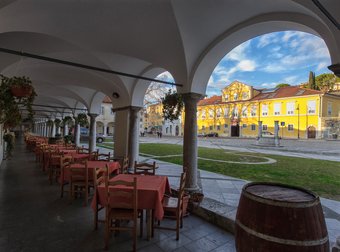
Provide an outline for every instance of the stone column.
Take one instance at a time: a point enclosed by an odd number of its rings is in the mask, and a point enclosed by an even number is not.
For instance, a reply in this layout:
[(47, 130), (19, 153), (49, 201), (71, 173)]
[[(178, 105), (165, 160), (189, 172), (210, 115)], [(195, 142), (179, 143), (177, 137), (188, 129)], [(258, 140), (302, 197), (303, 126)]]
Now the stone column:
[(258, 121), (258, 138), (259, 140), (262, 136), (262, 121)]
[(134, 164), (135, 161), (138, 161), (139, 147), (139, 111), (143, 108), (139, 107), (131, 107), (129, 111), (129, 132), (128, 143), (128, 155), (130, 163), (130, 164)]
[(274, 121), (274, 138), (275, 146), (278, 147), (280, 145), (279, 140), (279, 121)]
[(105, 123), (104, 124), (103, 129), (104, 133), (103, 131), (103, 136), (107, 136), (107, 128), (108, 126), (107, 125), (109, 124)]
[(53, 123), (52, 128), (51, 137), (55, 137), (56, 133), (56, 126), (54, 122)]
[(128, 156), (128, 144), (127, 144), (129, 140), (129, 110), (123, 110), (121, 111), (116, 111), (115, 114), (115, 131), (113, 136), (114, 142), (114, 156), (118, 158)]
[(89, 148), (90, 152), (95, 151), (96, 147), (96, 117), (99, 115), (94, 113), (89, 113), (90, 120), (90, 124), (89, 141)]
[(80, 145), (80, 125), (77, 121), (75, 124), (74, 131), (74, 139), (75, 137), (74, 141), (77, 147), (78, 146)]
[(69, 129), (67, 124), (65, 124), (64, 127), (64, 133), (63, 131), (65, 137), (66, 136), (69, 134)]
[(186, 190), (192, 192), (200, 190), (197, 183), (198, 179), (197, 164), (198, 151), (197, 146), (197, 105), (198, 101), (202, 98), (202, 95), (194, 93), (186, 93), (188, 94), (183, 94), (183, 98), (185, 106), (185, 118), (184, 129), (183, 152), (183, 169), (185, 168), (187, 169)]

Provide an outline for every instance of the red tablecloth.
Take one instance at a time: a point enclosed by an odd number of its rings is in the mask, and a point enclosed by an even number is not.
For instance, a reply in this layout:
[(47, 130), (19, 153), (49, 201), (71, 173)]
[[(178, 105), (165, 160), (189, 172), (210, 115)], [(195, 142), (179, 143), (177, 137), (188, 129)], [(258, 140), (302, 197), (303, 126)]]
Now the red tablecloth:
[[(137, 177), (138, 203), (138, 209), (153, 209), (155, 218), (159, 220), (163, 220), (164, 212), (162, 204), (163, 197), (165, 192), (170, 193), (170, 187), (167, 176), (149, 176), (139, 175), (123, 174), (119, 174), (111, 179), (111, 181), (122, 180), (129, 181), (133, 181), (133, 177)], [(100, 205), (105, 206), (106, 204), (106, 194), (104, 185), (100, 185), (97, 189), (96, 194), (92, 201), (91, 206), (94, 210), (96, 209), (97, 197)]]
[[(93, 178), (93, 173), (95, 168), (105, 168), (105, 167), (107, 163), (109, 167), (109, 174), (110, 174), (114, 172), (119, 173), (120, 166), (119, 162), (99, 161), (87, 161), (88, 167), (88, 174), (89, 180), (92, 180)], [(70, 172), (69, 174), (69, 169), (65, 168), (67, 169), (65, 169), (61, 171), (61, 175), (60, 182), (63, 183), (69, 180)], [(77, 164), (71, 164), (71, 168), (84, 169), (85, 165), (76, 163)]]

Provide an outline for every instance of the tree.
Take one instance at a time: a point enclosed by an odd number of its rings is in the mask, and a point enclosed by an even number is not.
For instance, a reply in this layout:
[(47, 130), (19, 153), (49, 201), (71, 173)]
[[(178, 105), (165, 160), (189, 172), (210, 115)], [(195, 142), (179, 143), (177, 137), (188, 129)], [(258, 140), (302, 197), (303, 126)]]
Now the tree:
[(324, 92), (328, 92), (333, 90), (334, 85), (336, 82), (340, 82), (340, 78), (335, 76), (334, 74), (328, 73), (327, 74), (323, 74), (319, 75), (315, 78), (315, 83), (318, 89)]
[(285, 83), (282, 83), (278, 84), (274, 87), (277, 88), (278, 88), (290, 86), (290, 84)]
[(318, 88), (315, 81), (315, 73), (311, 71), (309, 73), (308, 88), (310, 89), (314, 89), (314, 90), (318, 89)]

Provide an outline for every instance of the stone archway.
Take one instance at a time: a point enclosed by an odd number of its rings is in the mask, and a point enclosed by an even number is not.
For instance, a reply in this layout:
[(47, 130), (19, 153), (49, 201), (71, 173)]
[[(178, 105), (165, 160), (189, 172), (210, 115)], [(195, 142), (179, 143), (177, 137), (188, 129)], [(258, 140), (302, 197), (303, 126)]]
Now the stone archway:
[(315, 139), (316, 137), (316, 128), (313, 126), (309, 126), (307, 129), (307, 138)]

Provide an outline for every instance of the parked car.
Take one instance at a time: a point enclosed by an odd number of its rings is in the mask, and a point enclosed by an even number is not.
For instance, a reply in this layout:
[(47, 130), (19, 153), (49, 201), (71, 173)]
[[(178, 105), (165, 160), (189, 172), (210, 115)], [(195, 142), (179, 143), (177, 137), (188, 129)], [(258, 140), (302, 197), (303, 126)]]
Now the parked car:
[(218, 133), (216, 132), (211, 132), (205, 135), (208, 137), (218, 137)]
[[(80, 140), (83, 141), (88, 141), (89, 133), (89, 129), (84, 127), (81, 127), (80, 130)], [(102, 143), (104, 141), (105, 137), (101, 134), (97, 133), (96, 138), (96, 142), (98, 143)]]
[(274, 136), (274, 133), (267, 131), (263, 131), (262, 134), (262, 136)]
[(207, 136), (203, 133), (198, 133), (197, 136), (200, 137), (204, 137)]

